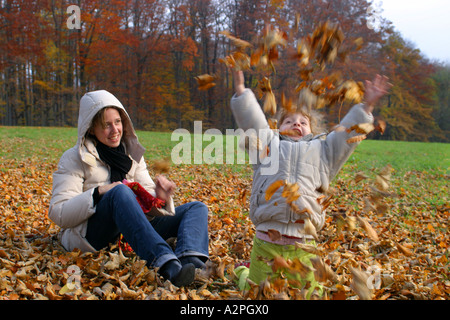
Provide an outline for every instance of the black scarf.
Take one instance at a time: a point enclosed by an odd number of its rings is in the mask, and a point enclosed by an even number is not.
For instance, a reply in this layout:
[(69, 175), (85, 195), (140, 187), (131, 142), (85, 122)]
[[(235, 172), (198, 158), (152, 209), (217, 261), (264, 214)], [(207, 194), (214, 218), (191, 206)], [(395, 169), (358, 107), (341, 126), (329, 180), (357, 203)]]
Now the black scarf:
[(125, 179), (126, 175), (130, 170), (132, 165), (132, 161), (130, 157), (125, 153), (125, 147), (121, 144), (116, 148), (112, 148), (105, 145), (97, 140), (96, 143), (96, 147), (100, 157), (110, 168), (111, 178), (111, 183)]

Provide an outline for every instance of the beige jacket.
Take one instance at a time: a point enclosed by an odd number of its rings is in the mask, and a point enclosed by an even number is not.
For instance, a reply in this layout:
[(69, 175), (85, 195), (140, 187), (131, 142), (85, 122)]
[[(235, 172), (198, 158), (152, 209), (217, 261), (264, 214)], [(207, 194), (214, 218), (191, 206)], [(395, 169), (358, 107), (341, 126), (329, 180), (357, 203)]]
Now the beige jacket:
[[(78, 123), (78, 137), (76, 145), (63, 154), (58, 164), (58, 168), (53, 177), (53, 187), (49, 210), (49, 218), (62, 229), (60, 233), (60, 241), (66, 250), (71, 251), (76, 247), (84, 252), (89, 251), (96, 251), (85, 238), (88, 220), (95, 212), (95, 208), (93, 201), (93, 194), (95, 187), (110, 184), (110, 171), (108, 166), (100, 159), (93, 141), (85, 136), (95, 114), (103, 108), (110, 106), (121, 108), (126, 114), (126, 119), (122, 119), (124, 135), (122, 141), (127, 152), (133, 161), (132, 166), (126, 177), (126, 180), (139, 182), (145, 189), (155, 196), (155, 185), (148, 172), (143, 156), (145, 150), (139, 142), (131, 121), (120, 101), (107, 91), (101, 90), (85, 94), (81, 100)], [(152, 215), (173, 215), (175, 210), (172, 198), (163, 209), (152, 210)]]

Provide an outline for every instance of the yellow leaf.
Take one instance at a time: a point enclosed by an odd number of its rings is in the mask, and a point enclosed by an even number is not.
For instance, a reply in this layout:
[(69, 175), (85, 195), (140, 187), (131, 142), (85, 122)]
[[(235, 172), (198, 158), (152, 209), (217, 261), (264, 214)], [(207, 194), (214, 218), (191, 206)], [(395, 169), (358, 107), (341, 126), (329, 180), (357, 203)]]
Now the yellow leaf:
[(282, 193), (282, 197), (286, 198), (286, 202), (288, 203), (292, 203), (300, 197), (300, 194), (298, 193), (299, 187), (300, 186), (296, 183), (285, 183), (285, 185)]
[(309, 219), (305, 219), (304, 229), (305, 233), (310, 235), (313, 236), (316, 241), (318, 241), (318, 236), (316, 232), (316, 229), (312, 223)]
[(268, 201), (270, 200), (273, 195), (279, 188), (285, 184), (286, 183), (282, 180), (278, 180), (273, 183), (266, 189), (265, 196), (265, 200)]
[(63, 295), (72, 291), (73, 289), (74, 288), (69, 288), (69, 284), (67, 284), (63, 286), (59, 291), (59, 295)]

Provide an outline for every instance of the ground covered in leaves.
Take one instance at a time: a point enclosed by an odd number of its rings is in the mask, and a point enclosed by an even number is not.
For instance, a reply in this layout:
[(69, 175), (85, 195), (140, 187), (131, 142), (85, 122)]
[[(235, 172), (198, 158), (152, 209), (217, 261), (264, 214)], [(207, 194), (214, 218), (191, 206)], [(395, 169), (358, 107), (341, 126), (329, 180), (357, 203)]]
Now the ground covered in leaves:
[[(167, 175), (178, 184), (177, 204), (195, 200), (203, 201), (210, 209), (209, 231), (211, 260), (207, 271), (198, 274), (194, 283), (188, 287), (178, 288), (158, 277), (154, 269), (148, 267), (133, 253), (123, 253), (116, 245), (96, 253), (66, 252), (55, 239), (59, 229), (47, 219), (52, 182), (52, 174), (57, 164), (34, 158), (24, 161), (2, 159), (0, 180), (0, 300), (33, 299), (65, 300), (70, 299), (304, 299), (304, 290), (292, 288), (283, 278), (254, 285), (245, 293), (239, 291), (233, 279), (233, 271), (235, 263), (249, 260), (254, 229), (248, 217), (248, 201), (251, 189), (251, 170), (248, 166), (237, 170), (227, 166), (173, 166)], [(384, 191), (375, 188), (381, 168), (357, 174), (352, 167), (341, 174), (333, 185), (333, 194), (328, 207), (329, 214), (325, 228), (318, 233), (319, 242), (317, 253), (332, 276), (317, 274), (326, 289), (324, 299), (448, 299), (450, 295), (449, 262), (449, 229), (448, 175), (442, 174), (410, 171), (399, 175), (394, 170), (388, 182), (389, 188)], [(271, 262), (275, 268), (286, 267), (286, 272), (296, 272), (291, 260), (277, 265)], [(434, 201), (436, 194), (440, 197), (438, 202)]]

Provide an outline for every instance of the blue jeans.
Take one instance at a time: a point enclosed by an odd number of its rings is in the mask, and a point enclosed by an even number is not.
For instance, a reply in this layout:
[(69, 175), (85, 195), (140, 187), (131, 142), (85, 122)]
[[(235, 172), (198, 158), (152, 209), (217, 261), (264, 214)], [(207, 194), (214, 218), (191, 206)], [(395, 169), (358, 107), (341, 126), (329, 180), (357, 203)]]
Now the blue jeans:
[[(145, 216), (132, 190), (124, 185), (118, 185), (106, 193), (97, 204), (95, 214), (89, 218), (87, 228), (86, 239), (95, 249), (99, 250), (116, 241), (121, 233), (138, 256), (147, 261), (148, 266), (160, 267), (169, 261), (188, 256), (195, 256), (206, 262), (208, 258), (208, 208), (202, 202), (192, 202), (176, 207), (174, 216), (155, 217), (151, 222)], [(175, 251), (169, 246), (165, 240), (172, 237), (178, 237)]]

